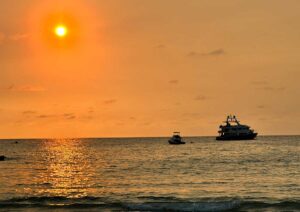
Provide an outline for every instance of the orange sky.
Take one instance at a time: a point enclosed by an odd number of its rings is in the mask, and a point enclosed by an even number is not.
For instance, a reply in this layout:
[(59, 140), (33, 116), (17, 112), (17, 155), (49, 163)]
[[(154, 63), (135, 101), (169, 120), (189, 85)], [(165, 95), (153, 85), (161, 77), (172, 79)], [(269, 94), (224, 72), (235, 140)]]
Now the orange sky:
[[(227, 114), (236, 114), (242, 123), (247, 123), (261, 134), (300, 134), (299, 65), (300, 29), (298, 25), (300, 17), (300, 2), (295, 0), (284, 1), (278, 0), (232, 0), (224, 1), (194, 0), (125, 0), (104, 1), (96, 0), (54, 1), (22, 0), (0, 1), (0, 134), (0, 138), (53, 137), (162, 136), (167, 136), (177, 129), (184, 135), (216, 135), (219, 125), (225, 118)], [(63, 22), (68, 28), (68, 34), (62, 41), (53, 34), (55, 25)]]

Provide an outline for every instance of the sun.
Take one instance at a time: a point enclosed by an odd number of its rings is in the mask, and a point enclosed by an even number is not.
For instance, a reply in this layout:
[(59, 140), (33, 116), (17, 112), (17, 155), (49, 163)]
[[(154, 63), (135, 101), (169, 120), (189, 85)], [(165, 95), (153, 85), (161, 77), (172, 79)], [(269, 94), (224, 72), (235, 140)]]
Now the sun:
[(66, 26), (62, 25), (57, 25), (55, 28), (54, 33), (55, 31), (56, 36), (60, 37), (61, 38), (65, 37), (68, 33), (68, 30)]

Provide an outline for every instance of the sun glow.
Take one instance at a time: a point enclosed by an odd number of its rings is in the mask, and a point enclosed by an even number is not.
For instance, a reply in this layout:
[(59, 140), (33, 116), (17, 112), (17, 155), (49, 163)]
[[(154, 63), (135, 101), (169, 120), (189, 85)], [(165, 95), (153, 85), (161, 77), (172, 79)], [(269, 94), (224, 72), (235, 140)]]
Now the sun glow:
[(55, 27), (55, 34), (59, 37), (65, 37), (66, 36), (68, 32), (67, 28), (63, 25), (59, 25)]
[[(88, 6), (85, 1), (70, 1), (61, 1), (58, 8), (58, 5), (52, 1), (42, 1), (30, 14), (28, 23), (32, 23), (30, 26), (30, 41), (32, 41), (32, 46), (37, 49), (38, 55), (43, 51), (47, 54), (55, 55), (58, 51), (63, 52), (69, 55), (75, 53), (83, 53), (83, 48), (86, 49), (90, 48), (94, 50), (95, 44), (92, 40), (97, 39), (94, 32), (99, 29), (95, 21), (95, 18), (92, 7)], [(0, 39), (0, 46), (1, 44), (1, 37)]]

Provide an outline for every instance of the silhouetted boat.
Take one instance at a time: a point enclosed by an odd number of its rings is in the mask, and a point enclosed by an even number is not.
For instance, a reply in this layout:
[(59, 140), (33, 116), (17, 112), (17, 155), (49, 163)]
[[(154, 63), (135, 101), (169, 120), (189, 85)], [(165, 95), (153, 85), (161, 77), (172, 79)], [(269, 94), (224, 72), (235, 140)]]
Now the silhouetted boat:
[(183, 142), (181, 135), (180, 137), (180, 132), (174, 132), (172, 137), (170, 138), (168, 142), (170, 143), (168, 144), (172, 144), (176, 145), (181, 144), (185, 144), (184, 140)]
[(231, 115), (229, 116), (227, 116), (227, 120), (225, 121), (226, 125), (220, 125), (220, 130), (218, 131), (219, 135), (220, 136), (216, 137), (216, 140), (251, 140), (256, 138), (257, 134), (252, 128), (251, 130), (249, 126), (240, 124), (236, 117)]

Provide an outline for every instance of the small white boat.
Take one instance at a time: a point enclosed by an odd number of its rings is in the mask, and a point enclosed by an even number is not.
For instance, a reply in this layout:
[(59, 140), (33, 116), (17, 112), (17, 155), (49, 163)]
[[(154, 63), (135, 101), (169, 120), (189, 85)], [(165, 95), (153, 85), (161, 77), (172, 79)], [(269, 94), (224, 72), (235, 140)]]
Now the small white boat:
[(185, 144), (184, 140), (183, 142), (181, 135), (180, 137), (180, 132), (174, 132), (172, 137), (170, 138), (168, 142), (170, 143), (168, 144), (172, 144), (176, 145), (181, 144)]

